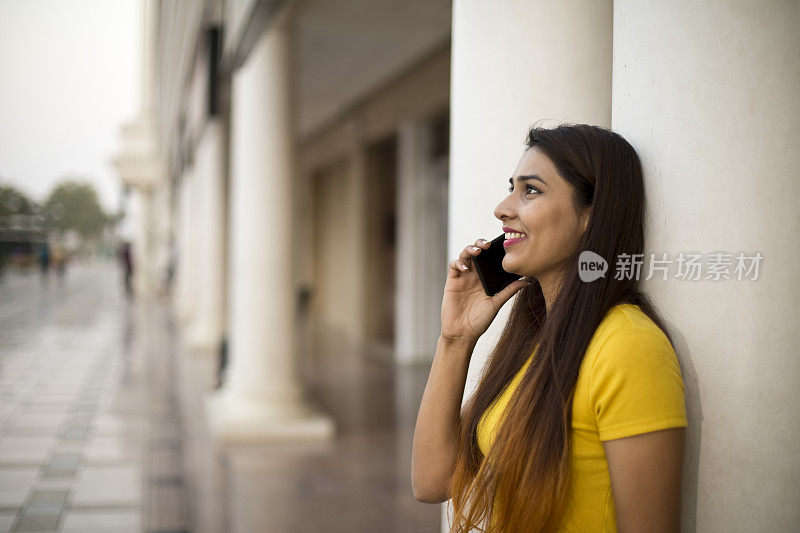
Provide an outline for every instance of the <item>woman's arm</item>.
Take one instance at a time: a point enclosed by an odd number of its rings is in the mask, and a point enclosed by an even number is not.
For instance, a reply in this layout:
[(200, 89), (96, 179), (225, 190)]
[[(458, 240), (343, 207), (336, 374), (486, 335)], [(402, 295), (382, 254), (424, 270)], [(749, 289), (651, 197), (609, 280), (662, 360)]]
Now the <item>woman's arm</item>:
[(681, 482), (684, 448), (685, 428), (680, 427), (646, 433), (603, 442), (607, 459), (617, 516), (617, 525), (620, 533), (676, 533), (680, 531)]
[(461, 403), (471, 355), (476, 342), (450, 342), (440, 337), (427, 383), (423, 395), (416, 423), (413, 440), (412, 463), (412, 489), (416, 500), (426, 503), (440, 503), (449, 499), (448, 488), (456, 455)]
[(427, 503), (440, 503), (449, 499), (448, 489), (457, 455), (458, 435), (461, 414), (460, 410), (470, 359), (478, 339), (488, 328), (502, 306), (519, 290), (528, 284), (522, 279), (513, 282), (491, 297), (485, 293), (478, 275), (472, 267), (472, 258), (492, 246), (490, 241), (478, 239), (475, 243), (464, 248), (458, 259), (449, 262), (442, 304), (441, 323), (442, 328), (431, 369), (421, 403), (414, 432), (412, 458), (412, 489), (416, 500)]

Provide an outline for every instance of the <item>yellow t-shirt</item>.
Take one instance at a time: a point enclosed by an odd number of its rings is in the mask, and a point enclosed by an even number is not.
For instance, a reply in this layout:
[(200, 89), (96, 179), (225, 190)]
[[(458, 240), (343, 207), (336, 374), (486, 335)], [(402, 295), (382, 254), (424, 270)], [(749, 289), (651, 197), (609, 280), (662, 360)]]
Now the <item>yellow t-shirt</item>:
[[(687, 426), (684, 399), (684, 386), (677, 357), (665, 334), (637, 305), (627, 304), (616, 305), (605, 315), (589, 344), (580, 367), (574, 394), (572, 414), (572, 448), (571, 463), (573, 479), (569, 492), (566, 512), (558, 531), (588, 533), (617, 531), (616, 514), (611, 488), (609, 472), (602, 441), (615, 439), (668, 428)], [(477, 427), (478, 445), (485, 456), (493, 442), (501, 417), (532, 358), (533, 353), (496, 401), (485, 411)]]

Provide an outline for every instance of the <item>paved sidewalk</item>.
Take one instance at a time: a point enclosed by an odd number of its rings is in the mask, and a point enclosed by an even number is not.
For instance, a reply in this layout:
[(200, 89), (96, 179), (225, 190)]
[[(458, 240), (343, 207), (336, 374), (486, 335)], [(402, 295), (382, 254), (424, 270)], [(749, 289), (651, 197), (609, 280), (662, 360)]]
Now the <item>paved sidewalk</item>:
[(320, 533), (414, 533), (439, 531), (440, 506), (419, 503), (411, 495), (410, 462), (414, 422), (430, 366), (398, 367), (381, 351), (372, 354), (351, 346), (336, 331), (310, 330), (307, 323), (300, 323), (298, 354), (304, 386), (336, 420), (337, 434), (331, 442), (220, 446), (209, 434), (203, 404), (217, 382), (217, 354), (188, 351), (180, 342), (165, 301), (125, 301), (120, 275), (113, 263), (72, 267), (63, 283), (42, 284), (37, 271), (25, 276), (8, 273), (0, 283), (0, 531), (47, 531), (181, 533)]
[(152, 356), (156, 353), (167, 353), (147, 331), (135, 331), (133, 316), (139, 306), (125, 302), (116, 265), (111, 262), (71, 266), (62, 284), (55, 278), (43, 284), (37, 271), (25, 276), (7, 271), (0, 283), (0, 531), (150, 531), (184, 531), (188, 522), (181, 464), (181, 425), (172, 386), (172, 358)]

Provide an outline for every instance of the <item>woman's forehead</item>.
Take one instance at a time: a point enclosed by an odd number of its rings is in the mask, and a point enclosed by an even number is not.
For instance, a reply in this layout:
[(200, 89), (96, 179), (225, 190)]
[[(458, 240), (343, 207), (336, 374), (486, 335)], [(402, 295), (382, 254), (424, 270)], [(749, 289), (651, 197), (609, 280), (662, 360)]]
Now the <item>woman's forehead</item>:
[(533, 175), (538, 175), (550, 186), (556, 186), (561, 179), (552, 161), (540, 150), (534, 147), (525, 151), (522, 155), (512, 176), (515, 179), (520, 176)]

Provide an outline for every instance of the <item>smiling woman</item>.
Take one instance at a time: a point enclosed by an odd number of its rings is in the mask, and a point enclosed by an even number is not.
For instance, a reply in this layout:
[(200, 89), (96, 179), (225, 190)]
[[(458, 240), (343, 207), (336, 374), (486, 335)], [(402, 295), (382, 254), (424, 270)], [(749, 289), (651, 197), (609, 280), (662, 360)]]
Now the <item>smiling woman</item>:
[[(680, 478), (682, 445), (669, 434), (661, 434), (660, 439), (673, 444), (670, 463), (663, 456), (647, 455), (637, 467), (650, 471), (659, 464), (662, 484), (641, 483), (627, 479), (639, 454), (626, 443), (630, 452), (608, 465), (608, 449), (615, 450), (614, 439), (686, 425), (682, 381), (678, 362), (662, 322), (637, 287), (638, 280), (603, 278), (587, 285), (576, 276), (577, 257), (582, 250), (592, 250), (613, 263), (620, 253), (642, 253), (644, 189), (639, 158), (631, 146), (617, 134), (594, 126), (562, 126), (553, 130), (533, 129), (510, 182), (509, 194), (494, 210), (504, 225), (530, 236), (505, 250), (503, 268), (537, 282), (521, 291), (502, 337), (490, 359), (483, 379), (471, 401), (462, 430), (461, 455), (452, 489), (457, 516), (463, 511), (467, 480), (478, 477), (474, 489), (479, 506), (482, 496), (496, 490), (491, 519), (499, 531), (511, 531), (530, 520), (524, 531), (557, 527), (577, 531), (610, 531), (616, 528), (616, 508), (612, 493), (625, 512), (623, 518), (633, 525), (646, 516), (658, 524), (676, 526), (679, 495), (674, 479)], [(494, 470), (479, 466), (474, 473), (466, 459), (476, 447), (496, 465)], [(650, 487), (660, 502), (633, 508), (629, 497)], [(487, 425), (500, 431), (496, 440), (489, 435)], [(500, 413), (506, 413), (510, 423), (503, 426)], [(539, 343), (534, 360), (533, 342)]]
[[(453, 500), (453, 531), (466, 531), (488, 523), (487, 532), (600, 531), (678, 531), (684, 428), (687, 424), (681, 369), (668, 332), (636, 278), (606, 276), (584, 283), (578, 275), (578, 256), (589, 249), (613, 265), (619, 255), (644, 253), (644, 187), (640, 160), (630, 144), (613, 131), (590, 125), (562, 125), (554, 129), (532, 128), (510, 184), (509, 194), (495, 209), (496, 216), (512, 238), (507, 238), (503, 269), (524, 277), (491, 298), (481, 292), (469, 259), (487, 247), (481, 239), (450, 264), (442, 308), (442, 334), (418, 416), (413, 454), (415, 492), (422, 501)], [(518, 291), (507, 323), (485, 366), (477, 389), (458, 415), (444, 412), (455, 388), (463, 393), (462, 375), (478, 337), (486, 330), (500, 307)]]

